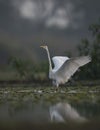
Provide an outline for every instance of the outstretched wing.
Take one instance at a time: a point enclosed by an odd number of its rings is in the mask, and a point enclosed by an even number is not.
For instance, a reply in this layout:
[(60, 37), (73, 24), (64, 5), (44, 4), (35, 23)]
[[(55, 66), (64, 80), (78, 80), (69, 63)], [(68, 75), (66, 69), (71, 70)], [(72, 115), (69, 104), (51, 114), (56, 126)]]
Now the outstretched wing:
[(52, 58), (54, 65), (53, 71), (55, 71), (55, 72), (63, 65), (65, 61), (69, 59), (68, 57), (62, 56), (56, 56)]
[(78, 68), (90, 62), (91, 61), (91, 57), (89, 56), (79, 56), (81, 57), (71, 58), (64, 63), (59, 69), (56, 73), (57, 76), (61, 77), (64, 81), (65, 82), (67, 82), (70, 77), (76, 72)]

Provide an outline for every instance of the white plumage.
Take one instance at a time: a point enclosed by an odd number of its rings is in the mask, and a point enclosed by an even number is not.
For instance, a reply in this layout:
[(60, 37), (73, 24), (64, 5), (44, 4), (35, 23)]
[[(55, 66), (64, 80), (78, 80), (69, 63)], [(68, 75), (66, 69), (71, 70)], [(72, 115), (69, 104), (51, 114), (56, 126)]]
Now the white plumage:
[(53, 72), (54, 71), (55, 72), (63, 65), (65, 61), (69, 59), (68, 57), (62, 56), (56, 56), (52, 58), (52, 60), (54, 64)]
[(57, 86), (58, 88), (59, 84), (63, 84), (67, 82), (70, 78), (78, 69), (80, 67), (90, 62), (91, 61), (91, 57), (89, 56), (82, 56), (73, 58), (69, 58), (64, 56), (56, 56), (52, 58), (52, 60), (54, 64), (54, 68), (52, 68), (52, 65), (50, 57), (49, 51), (47, 46), (40, 46), (43, 47), (45, 49), (46, 49), (48, 57), (49, 63), (49, 78), (53, 80), (53, 85)]

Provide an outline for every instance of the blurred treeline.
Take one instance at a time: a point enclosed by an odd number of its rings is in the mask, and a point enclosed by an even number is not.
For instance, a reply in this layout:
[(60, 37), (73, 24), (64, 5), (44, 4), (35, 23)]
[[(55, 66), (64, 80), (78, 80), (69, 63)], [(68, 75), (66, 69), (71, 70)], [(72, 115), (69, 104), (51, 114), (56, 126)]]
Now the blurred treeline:
[[(88, 64), (80, 69), (79, 70), (74, 76), (74, 78), (82, 80), (82, 79), (87, 80), (94, 79), (100, 79), (100, 20), (98, 23), (94, 24), (93, 24), (89, 27), (89, 31), (91, 35), (91, 39), (87, 38), (82, 39), (80, 43), (77, 47), (77, 49), (78, 55), (82, 56), (83, 55), (90, 55), (92, 59), (92, 62)], [(17, 57), (10, 57), (8, 61), (7, 69), (2, 70), (2, 72), (0, 72), (0, 80), (18, 80), (16, 79), (25, 80), (47, 80), (48, 78), (48, 61), (39, 63), (34, 63), (30, 61), (23, 60)], [(6, 77), (5, 75), (6, 72)]]
[(87, 64), (85, 67), (81, 68), (81, 70), (78, 74), (78, 78), (81, 79), (96, 79), (96, 80), (100, 79), (100, 20), (97, 24), (93, 24), (89, 26), (89, 31), (91, 34), (91, 39), (87, 38), (83, 39), (79, 45), (78, 45), (77, 49), (80, 56), (83, 55), (90, 55), (92, 59), (91, 63)]

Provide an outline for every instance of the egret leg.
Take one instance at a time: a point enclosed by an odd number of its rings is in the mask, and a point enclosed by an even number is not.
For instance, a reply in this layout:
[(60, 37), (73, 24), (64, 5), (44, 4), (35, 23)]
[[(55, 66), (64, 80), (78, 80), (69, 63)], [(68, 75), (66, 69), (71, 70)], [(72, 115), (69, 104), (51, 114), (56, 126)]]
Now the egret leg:
[(56, 93), (59, 89), (59, 85), (56, 80), (53, 80), (53, 86), (55, 87), (55, 91)]
[(60, 84), (56, 83), (56, 91), (59, 91), (59, 85)]
[(56, 87), (56, 92), (60, 91), (59, 90), (59, 87)]

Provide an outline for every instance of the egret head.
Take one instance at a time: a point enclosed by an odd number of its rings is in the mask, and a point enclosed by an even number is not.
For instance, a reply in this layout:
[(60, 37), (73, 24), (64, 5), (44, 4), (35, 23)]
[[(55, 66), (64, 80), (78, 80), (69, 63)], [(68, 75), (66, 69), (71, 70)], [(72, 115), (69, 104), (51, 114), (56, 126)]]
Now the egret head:
[(47, 50), (49, 48), (45, 45), (41, 46), (39, 46)]

